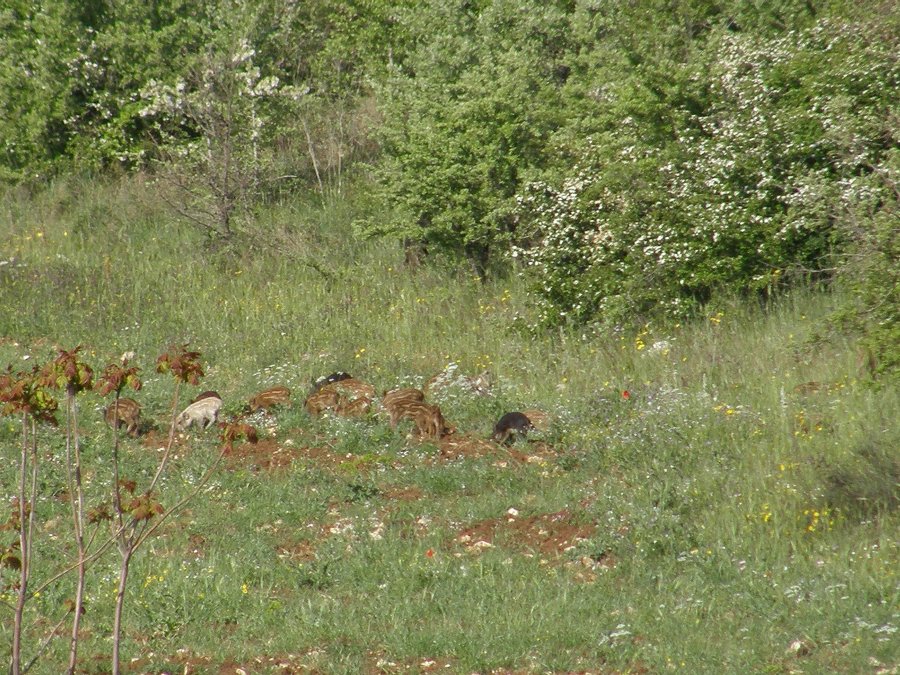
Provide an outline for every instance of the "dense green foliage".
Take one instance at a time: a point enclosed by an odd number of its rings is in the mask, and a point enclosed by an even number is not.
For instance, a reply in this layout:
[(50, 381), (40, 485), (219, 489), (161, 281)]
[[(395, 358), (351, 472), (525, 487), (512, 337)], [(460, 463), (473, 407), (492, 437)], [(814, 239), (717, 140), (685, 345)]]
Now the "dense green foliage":
[[(542, 181), (527, 185), (520, 198), (520, 212), (540, 244), (523, 246), (519, 255), (540, 272), (540, 288), (548, 323), (570, 316), (582, 321), (598, 316), (620, 318), (661, 309), (677, 315), (693, 311), (717, 289), (769, 290), (791, 272), (822, 278), (834, 271), (835, 256), (860, 234), (848, 228), (848, 214), (862, 202), (872, 204), (873, 174), (894, 175), (885, 159), (897, 143), (896, 94), (900, 76), (896, 41), (867, 25), (823, 19), (806, 28), (767, 38), (724, 29), (691, 41), (692, 57), (658, 64), (649, 56), (629, 78), (609, 83), (608, 65), (597, 69), (596, 84), (607, 91), (595, 108), (603, 124), (578, 147), (579, 159), (560, 182)], [(877, 199), (896, 199), (882, 182)]]
[(397, 218), (387, 229), (466, 257), (482, 274), (493, 259), (507, 250), (515, 232), (514, 197), (526, 179), (552, 162), (546, 151), (549, 138), (564, 122), (567, 112), (560, 90), (565, 77), (559, 74), (569, 49), (567, 12), (550, 2), (487, 2), (482, 11), (475, 11), (470, 2), (435, 3), (413, 27), (417, 47), (383, 87), (384, 123), (380, 131), (384, 156), (377, 168), (388, 201), (396, 206)]
[(689, 317), (719, 292), (759, 296), (798, 281), (838, 281), (859, 292), (845, 309), (846, 325), (861, 331), (886, 372), (899, 361), (888, 345), (896, 342), (896, 228), (900, 13), (894, 3), (837, 0), (601, 2), (345, 0), (309, 3), (274, 0), (251, 4), (173, 0), (75, 3), (55, 0), (39, 4), (15, 1), (0, 13), (0, 176), (9, 181), (44, 179), (60, 172), (123, 169), (148, 172), (161, 181), (160, 195), (187, 221), (203, 229), (209, 243), (235, 251), (274, 234), (252, 229), (254, 208), (304, 195), (364, 195), (375, 207), (357, 219), (358, 236), (385, 235), (471, 265), (480, 277), (517, 272), (529, 280), (539, 326), (637, 323), (651, 316)]

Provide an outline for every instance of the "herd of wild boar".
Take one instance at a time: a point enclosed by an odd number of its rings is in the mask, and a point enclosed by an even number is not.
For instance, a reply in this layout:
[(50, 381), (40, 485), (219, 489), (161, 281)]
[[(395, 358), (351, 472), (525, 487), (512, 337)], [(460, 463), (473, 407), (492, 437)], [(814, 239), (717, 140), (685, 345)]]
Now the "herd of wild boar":
[[(492, 384), (490, 374), (486, 372), (476, 377), (461, 376), (452, 369), (448, 369), (428, 380), (422, 389), (408, 387), (389, 390), (382, 394), (378, 411), (386, 417), (393, 430), (404, 420), (412, 421), (412, 434), (419, 439), (436, 441), (456, 431), (446, 421), (439, 406), (425, 401), (429, 394), (448, 386), (460, 387), (476, 396), (489, 394)], [(315, 380), (303, 406), (310, 415), (317, 416), (329, 411), (339, 416), (354, 417), (369, 414), (376, 405), (376, 390), (374, 386), (359, 380), (344, 372), (335, 372)], [(492, 440), (506, 444), (525, 437), (529, 431), (546, 428), (550, 416), (539, 410), (506, 412), (494, 425)], [(203, 391), (176, 417), (176, 430), (183, 432), (194, 426), (203, 430), (218, 423), (223, 401), (216, 391)], [(130, 398), (120, 398), (105, 409), (104, 417), (107, 424), (117, 429), (122, 428), (132, 437), (139, 436), (141, 404)], [(242, 415), (291, 404), (291, 392), (286, 386), (273, 386), (253, 396), (242, 411)], [(247, 439), (255, 442), (256, 436), (251, 427), (245, 425)]]

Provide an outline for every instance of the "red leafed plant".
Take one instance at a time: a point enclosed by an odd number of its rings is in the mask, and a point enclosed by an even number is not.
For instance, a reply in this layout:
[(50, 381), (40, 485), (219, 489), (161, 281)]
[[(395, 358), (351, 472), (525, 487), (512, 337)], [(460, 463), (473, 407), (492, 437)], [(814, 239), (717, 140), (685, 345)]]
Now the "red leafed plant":
[(24, 612), (26, 603), (30, 596), (29, 583), (30, 579), (32, 546), (35, 530), (34, 516), (38, 490), (38, 474), (39, 456), (37, 450), (36, 424), (41, 421), (57, 426), (55, 413), (59, 405), (43, 384), (39, 368), (35, 367), (31, 373), (13, 372), (11, 367), (7, 367), (6, 371), (0, 374), (0, 414), (7, 416), (17, 416), (21, 419), (22, 441), (16, 495), (13, 501), (11, 517), (2, 528), (17, 531), (18, 540), (1, 552), (0, 557), (4, 566), (18, 570), (19, 578), (16, 593), (11, 651), (10, 674), (17, 675), (22, 672), (21, 654)]

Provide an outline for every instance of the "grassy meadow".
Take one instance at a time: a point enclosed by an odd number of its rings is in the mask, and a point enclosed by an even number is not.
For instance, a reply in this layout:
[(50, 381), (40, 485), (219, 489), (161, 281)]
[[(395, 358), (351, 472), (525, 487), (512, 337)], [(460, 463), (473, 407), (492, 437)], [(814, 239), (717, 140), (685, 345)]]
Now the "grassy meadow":
[[(896, 389), (867, 382), (853, 341), (824, 330), (836, 299), (821, 291), (796, 292), (763, 308), (722, 299), (691, 324), (531, 335), (525, 283), (515, 276), (484, 283), (442, 262), (410, 271), (397, 244), (355, 239), (350, 226), (365, 202), (285, 203), (258, 211), (236, 257), (210, 253), (199, 234), (165, 210), (154, 186), (136, 178), (112, 183), (63, 181), (38, 194), (10, 189), (0, 199), (0, 365), (24, 370), (78, 344), (95, 371), (133, 350), (145, 385), (136, 395), (152, 428), (138, 439), (122, 439), (123, 473), (140, 484), (152, 478), (171, 418), (173, 380), (154, 371), (155, 358), (173, 343), (188, 343), (203, 354), (206, 377), (181, 393), (181, 406), (203, 388), (221, 392), (226, 413), (235, 415), (254, 392), (277, 383), (291, 387), (292, 406), (249, 419), (261, 431), (258, 445), (237, 444), (199, 495), (160, 529), (135, 558), (125, 606), (124, 649), (126, 673), (662, 673), (896, 673), (900, 667), (900, 612), (897, 495), (900, 400)], [(313, 378), (341, 369), (377, 387), (418, 386), (451, 364), (470, 376), (490, 369), (495, 381), (492, 395), (481, 398), (451, 386), (434, 399), (457, 430), (448, 444), (416, 443), (375, 415), (363, 419), (311, 418), (301, 405)], [(32, 586), (73, 559), (61, 431), (46, 427), (39, 430), (40, 480)], [(118, 556), (112, 551), (89, 566), (80, 653), (83, 672), (108, 673)], [(114, 434), (102, 421), (103, 397), (85, 392), (78, 403), (89, 505), (106, 499), (112, 480), (108, 460)], [(219, 451), (218, 433), (193, 431), (179, 438), (157, 497), (170, 506), (191, 490)], [(27, 604), (26, 659), (62, 619), (75, 582), (64, 576)], [(531, 408), (550, 413), (551, 427), (507, 448), (486, 441), (502, 412)], [(0, 418), (0, 499), (8, 505), (15, 495), (21, 430), (16, 417)], [(0, 645), (11, 636), (14, 573), (0, 571)], [(61, 673), (69, 644), (64, 630), (37, 662), (32, 672)], [(16, 533), (0, 530), (0, 548), (10, 545)]]

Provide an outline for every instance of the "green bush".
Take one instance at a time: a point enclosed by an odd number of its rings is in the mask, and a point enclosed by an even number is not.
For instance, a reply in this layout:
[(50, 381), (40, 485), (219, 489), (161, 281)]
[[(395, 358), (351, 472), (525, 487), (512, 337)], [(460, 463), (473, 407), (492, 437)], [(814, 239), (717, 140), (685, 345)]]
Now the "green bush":
[[(769, 291), (791, 277), (829, 277), (836, 271), (834, 253), (847, 250), (847, 230), (839, 226), (848, 205), (868, 200), (871, 186), (866, 176), (882, 175), (891, 145), (891, 97), (900, 82), (896, 38), (878, 26), (823, 18), (808, 29), (790, 31), (767, 39), (727, 30), (714, 31), (687, 61), (671, 63), (669, 81), (661, 89), (657, 76), (666, 59), (641, 64), (626, 83), (608, 86), (596, 112), (608, 121), (580, 144), (580, 160), (560, 179), (534, 181), (519, 193), (517, 214), (527, 236), (514, 253), (533, 274), (545, 324), (599, 319), (612, 321), (656, 311), (684, 315), (722, 289), (731, 292)], [(612, 110), (617, 124), (608, 122)]]
[(421, 11), (412, 28), (420, 43), (403, 69), (396, 69), (381, 99), (384, 121), (380, 134), (383, 156), (376, 169), (384, 198), (396, 207), (394, 222), (377, 224), (366, 231), (409, 238), (468, 260), (482, 276), (500, 252), (506, 249), (516, 226), (513, 214), (513, 198), (524, 177), (547, 162), (544, 152), (549, 134), (561, 125), (563, 110), (559, 92), (558, 56), (567, 46), (567, 17), (560, 9), (532, 1), (492, 3), (480, 12), (463, 11), (470, 3), (450, 8), (439, 2)]

